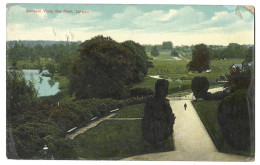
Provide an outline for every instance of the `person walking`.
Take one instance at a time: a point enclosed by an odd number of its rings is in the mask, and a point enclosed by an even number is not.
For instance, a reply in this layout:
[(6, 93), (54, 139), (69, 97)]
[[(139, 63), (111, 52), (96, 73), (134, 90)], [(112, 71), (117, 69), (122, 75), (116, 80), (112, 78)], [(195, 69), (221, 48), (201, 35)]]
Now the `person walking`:
[(186, 102), (184, 105), (185, 111), (187, 107), (187, 106)]

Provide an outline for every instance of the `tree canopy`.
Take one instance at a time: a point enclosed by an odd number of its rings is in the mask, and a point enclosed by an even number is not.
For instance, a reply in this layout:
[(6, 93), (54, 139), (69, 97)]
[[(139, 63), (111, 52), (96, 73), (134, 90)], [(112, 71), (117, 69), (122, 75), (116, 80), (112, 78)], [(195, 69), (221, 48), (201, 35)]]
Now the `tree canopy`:
[(127, 88), (131, 86), (133, 82), (141, 80), (145, 76), (147, 72), (148, 66), (148, 59), (144, 50), (141, 45), (136, 43), (132, 41), (127, 41), (121, 44), (115, 41), (109, 37), (98, 36), (93, 38), (82, 43), (79, 48), (80, 54), (73, 62), (72, 67), (72, 74), (70, 77), (70, 90), (71, 94), (74, 93), (77, 98), (91, 98), (93, 97), (104, 98), (108, 97), (117, 98), (123, 97), (127, 93)]
[(166, 41), (162, 43), (162, 48), (165, 50), (172, 50), (173, 46), (173, 45), (171, 41)]
[(159, 56), (159, 52), (157, 46), (153, 46), (151, 50), (151, 55), (155, 57), (158, 56)]
[(210, 61), (209, 56), (209, 49), (208, 51), (207, 45), (203, 44), (198, 44), (200, 45), (195, 45), (194, 49), (192, 51), (192, 59), (187, 65), (189, 71), (198, 71), (200, 74), (203, 71), (205, 71), (210, 68), (209, 65)]

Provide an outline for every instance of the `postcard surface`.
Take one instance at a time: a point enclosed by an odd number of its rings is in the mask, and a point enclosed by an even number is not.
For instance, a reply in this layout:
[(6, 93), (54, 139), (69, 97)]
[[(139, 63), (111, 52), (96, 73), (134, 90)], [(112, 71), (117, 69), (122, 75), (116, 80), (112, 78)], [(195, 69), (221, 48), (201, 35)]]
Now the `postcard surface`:
[(7, 28), (6, 54), (6, 155), (8, 159), (65, 160), (136, 160), (188, 161), (254, 161), (255, 153), (255, 81), (254, 6), (172, 5), (72, 4), (10, 4), (6, 8)]

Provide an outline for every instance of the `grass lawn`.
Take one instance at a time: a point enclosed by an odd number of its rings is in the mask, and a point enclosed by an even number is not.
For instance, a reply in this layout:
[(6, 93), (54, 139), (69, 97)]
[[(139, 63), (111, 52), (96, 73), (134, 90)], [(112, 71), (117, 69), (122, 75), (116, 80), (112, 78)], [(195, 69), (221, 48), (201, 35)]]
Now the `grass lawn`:
[(126, 107), (125, 107), (121, 110), (114, 116), (111, 118), (142, 118), (144, 114), (144, 108), (145, 104), (135, 104), (137, 105), (133, 105)]
[(94, 128), (90, 129), (89, 131), (85, 133), (80, 135), (73, 140), (74, 151), (79, 158), (100, 160), (103, 159), (110, 159), (115, 160), (120, 159), (131, 156), (145, 153), (158, 152), (173, 150), (174, 146), (173, 141), (171, 136), (164, 142), (156, 146), (153, 146), (148, 143), (142, 138), (141, 127), (141, 120), (127, 121), (114, 121), (108, 120), (101, 123)]
[(228, 145), (224, 140), (223, 136), (222, 135), (221, 128), (218, 122), (217, 115), (217, 109), (220, 102), (221, 101), (200, 101), (196, 102), (194, 101), (192, 102), (199, 116), (207, 131), (215, 145), (218, 150), (218, 151), (226, 153), (235, 154), (239, 154), (248, 156), (252, 156), (252, 153), (248, 152), (242, 151), (237, 150)]
[[(212, 73), (205, 73), (189, 72), (186, 66), (187, 66), (188, 62), (183, 60), (177, 61), (173, 60), (171, 56), (170, 57), (170, 52), (163, 52), (161, 51), (159, 56), (157, 57), (153, 57), (152, 61), (154, 65), (154, 68), (149, 68), (147, 75), (159, 75), (163, 78), (170, 79), (172, 80), (169, 83), (169, 94), (171, 95), (175, 95), (175, 93), (186, 92), (190, 89), (191, 81), (195, 76), (205, 76), (209, 81), (211, 86), (215, 86), (218, 85), (215, 80), (219, 79), (219, 77), (224, 75), (229, 74), (229, 66), (230, 66), (234, 63), (240, 63), (244, 60), (242, 59), (238, 59), (216, 60), (212, 60), (211, 63), (217, 66), (212, 66), (211, 67)], [(156, 79), (151, 78), (148, 76), (146, 76), (142, 82), (133, 85), (133, 88), (149, 88), (153, 90), (154, 90), (154, 86), (156, 81)], [(178, 80), (179, 79), (183, 81), (182, 88), (182, 89), (179, 88), (176, 80)], [(215, 67), (218, 66), (223, 67), (228, 69), (222, 69), (218, 67)]]

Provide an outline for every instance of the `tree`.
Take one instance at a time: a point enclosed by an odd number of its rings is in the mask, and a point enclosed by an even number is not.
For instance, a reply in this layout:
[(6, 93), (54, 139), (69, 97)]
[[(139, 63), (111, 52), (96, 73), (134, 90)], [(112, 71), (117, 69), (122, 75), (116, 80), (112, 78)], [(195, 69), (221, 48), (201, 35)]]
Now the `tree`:
[(51, 76), (53, 76), (55, 72), (55, 68), (54, 64), (47, 63), (49, 64), (46, 65), (46, 69), (50, 72), (49, 73), (53, 75)]
[(179, 56), (178, 52), (176, 50), (172, 49), (171, 54), (171, 56), (175, 56), (175, 57)]
[(171, 41), (167, 41), (162, 43), (162, 48), (165, 50), (172, 50), (173, 46), (172, 42)]
[(158, 56), (159, 56), (159, 52), (156, 46), (153, 46), (151, 50), (151, 55), (155, 57)]
[(37, 92), (34, 87), (33, 83), (30, 81), (27, 83), (24, 78), (23, 75), (22, 71), (16, 70), (10, 70), (8, 71), (7, 72), (7, 78), (6, 82), (7, 86), (6, 88), (7, 94), (7, 116), (15, 115), (21, 113), (28, 108), (30, 108), (36, 103), (37, 99)]
[(130, 41), (130, 40), (122, 43), (122, 45), (126, 47), (131, 52), (130, 59), (132, 62), (133, 67), (132, 72), (133, 82), (139, 82), (143, 80), (147, 73), (150, 66), (148, 59), (148, 57), (146, 53), (145, 48), (138, 43), (133, 42), (135, 41)]
[(131, 51), (121, 44), (113, 40), (109, 37), (98, 36), (93, 38), (82, 43), (79, 48), (80, 54), (72, 63), (72, 73), (70, 77), (70, 94), (75, 93), (76, 98), (91, 98), (93, 97), (104, 98), (108, 97), (117, 98), (123, 97), (126, 93), (127, 87), (131, 84), (133, 64), (130, 57), (132, 53)]
[(202, 97), (206, 96), (207, 92), (209, 88), (209, 83), (206, 77), (201, 77), (197, 76), (192, 79), (191, 88), (195, 97), (196, 97), (196, 102), (198, 98), (204, 98)]
[(157, 80), (155, 86), (155, 93), (153, 97), (146, 102), (144, 110), (144, 116), (141, 123), (142, 133), (143, 138), (148, 142), (154, 145), (167, 139), (173, 132), (173, 126), (175, 119), (175, 117), (170, 106), (169, 101), (169, 100), (165, 98), (167, 96), (169, 83), (167, 80), (163, 79), (159, 80)]
[(202, 44), (198, 44), (200, 45), (195, 45), (194, 49), (192, 51), (192, 59), (187, 65), (189, 71), (198, 71), (200, 74), (203, 71), (205, 71), (210, 68), (209, 65), (210, 62), (209, 53), (207, 46), (208, 45)]

